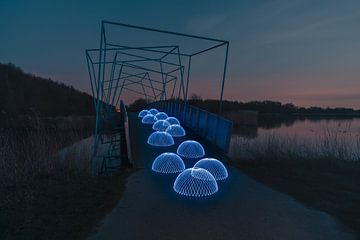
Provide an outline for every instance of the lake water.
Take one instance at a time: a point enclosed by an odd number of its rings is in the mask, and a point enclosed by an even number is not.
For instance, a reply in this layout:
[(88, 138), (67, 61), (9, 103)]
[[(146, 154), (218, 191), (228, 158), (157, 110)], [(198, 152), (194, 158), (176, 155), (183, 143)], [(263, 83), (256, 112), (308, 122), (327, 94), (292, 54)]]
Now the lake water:
[(283, 144), (284, 148), (290, 145), (295, 145), (316, 151), (334, 150), (332, 148), (342, 148), (341, 150), (352, 154), (354, 158), (357, 158), (360, 151), (360, 118), (353, 118), (351, 119), (295, 119), (269, 124), (263, 123), (262, 126), (256, 127), (248, 127), (234, 128), (231, 140), (229, 154), (232, 157), (236, 157), (242, 154), (245, 149), (249, 147), (254, 147), (267, 144), (271, 139), (275, 139)]

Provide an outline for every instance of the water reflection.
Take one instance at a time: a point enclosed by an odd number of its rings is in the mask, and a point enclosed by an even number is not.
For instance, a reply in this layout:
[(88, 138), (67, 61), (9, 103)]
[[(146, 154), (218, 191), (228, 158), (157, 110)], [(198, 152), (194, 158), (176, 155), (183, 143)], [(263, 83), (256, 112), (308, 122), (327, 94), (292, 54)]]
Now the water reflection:
[(289, 127), (293, 125), (298, 122), (304, 121), (317, 122), (334, 122), (332, 121), (341, 122), (350, 121), (355, 120), (355, 121), (360, 119), (360, 118), (356, 118), (352, 116), (333, 116), (331, 115), (327, 116), (321, 115), (323, 116), (307, 116), (303, 115), (299, 116), (291, 116), (272, 114), (265, 115), (267, 114), (265, 114), (260, 116), (258, 122), (258, 127), (265, 129), (268, 129), (279, 128), (283, 126), (287, 126)]
[(250, 139), (258, 137), (260, 133), (271, 131), (273, 133), (278, 133), (290, 135), (290, 136), (295, 134), (298, 135), (308, 134), (309, 136), (313, 134), (323, 133), (325, 131), (334, 131), (346, 133), (352, 133), (354, 134), (360, 132), (360, 118), (346, 117), (347, 116), (333, 118), (335, 117), (290, 117), (282, 116), (271, 115), (267, 116), (264, 116), (259, 119), (257, 126), (251, 125), (234, 125), (233, 130), (233, 135), (239, 136)]
[(265, 124), (260, 122), (258, 127), (250, 126), (238, 126), (234, 127), (229, 150), (229, 155), (237, 157), (240, 156), (248, 156), (249, 153), (264, 152), (291, 151), (299, 154), (302, 152), (310, 153), (314, 156), (319, 155), (329, 158), (335, 157), (350, 160), (360, 159), (360, 118), (295, 118), (289, 119), (289, 118), (281, 122), (277, 121), (269, 122)]
[(237, 125), (233, 127), (232, 134), (234, 135), (241, 136), (245, 138), (250, 138), (248, 139), (256, 138), (258, 135), (258, 126), (248, 125)]

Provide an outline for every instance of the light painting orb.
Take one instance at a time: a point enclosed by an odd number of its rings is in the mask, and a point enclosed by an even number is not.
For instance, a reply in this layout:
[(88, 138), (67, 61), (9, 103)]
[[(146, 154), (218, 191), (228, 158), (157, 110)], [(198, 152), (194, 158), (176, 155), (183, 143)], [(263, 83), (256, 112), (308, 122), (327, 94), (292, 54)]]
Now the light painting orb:
[(196, 167), (197, 167), (205, 169), (211, 173), (217, 181), (226, 179), (228, 177), (228, 173), (226, 168), (222, 162), (214, 158), (204, 158), (200, 160), (193, 166)]
[(163, 112), (159, 112), (155, 115), (158, 120), (166, 120), (168, 117), (169, 116), (165, 113)]
[(154, 115), (158, 113), (159, 111), (157, 109), (153, 108), (149, 110), (150, 113)]
[(186, 133), (183, 127), (178, 124), (173, 124), (169, 126), (168, 126), (166, 130), (166, 132), (167, 132), (174, 137), (181, 137), (186, 135)]
[(185, 165), (181, 157), (174, 153), (166, 152), (164, 153), (163, 153), (157, 157), (155, 159), (152, 165), (152, 170), (156, 172), (161, 173), (167, 174), (174, 173), (183, 172), (181, 171), (185, 170)]
[(216, 181), (213, 175), (208, 171), (204, 169), (195, 167), (193, 168), (189, 168), (180, 173), (176, 179), (173, 186), (174, 191), (181, 195), (193, 197), (203, 197), (211, 195), (218, 191), (218, 186)]
[(180, 125), (180, 123), (178, 119), (174, 117), (169, 117), (165, 119), (167, 120), (165, 121), (168, 121), (172, 126), (172, 124), (176, 124)]
[(192, 140), (189, 140), (182, 142), (177, 149), (177, 154), (181, 156), (181, 157), (190, 158), (200, 158), (204, 157), (205, 153), (204, 149), (201, 144), (196, 141)]
[(146, 115), (150, 113), (148, 110), (143, 110), (139, 112), (138, 117), (141, 118), (142, 118)]
[(159, 120), (157, 121), (153, 124), (152, 129), (158, 131), (164, 131), (170, 126), (170, 122), (169, 124), (166, 120)]
[(155, 116), (151, 114), (149, 114), (145, 115), (142, 119), (142, 123), (145, 124), (152, 124), (156, 122), (157, 120)]
[(149, 145), (161, 147), (165, 147), (174, 145), (174, 141), (172, 136), (169, 134), (163, 131), (155, 131), (157, 132), (153, 132), (148, 138), (147, 142)]

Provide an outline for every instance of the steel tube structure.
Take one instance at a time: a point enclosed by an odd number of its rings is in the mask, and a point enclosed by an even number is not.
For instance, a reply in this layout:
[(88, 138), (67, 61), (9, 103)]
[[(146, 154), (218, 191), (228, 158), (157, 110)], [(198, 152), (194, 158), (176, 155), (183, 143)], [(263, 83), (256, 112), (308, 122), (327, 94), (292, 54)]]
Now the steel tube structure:
[[(109, 126), (114, 116), (115, 109), (119, 108), (120, 100), (124, 98), (124, 92), (136, 94), (143, 97), (147, 100), (165, 100), (176, 97), (177, 101), (184, 101), (186, 108), (190, 81), (196, 80), (191, 77), (192, 59), (204, 53), (218, 49), (224, 49), (224, 56), (223, 69), (221, 81), (219, 114), (221, 114), (228, 59), (229, 45), (228, 41), (207, 37), (165, 30), (108, 21), (102, 21), (101, 24), (99, 48), (86, 49), (85, 53), (91, 88), (91, 92), (94, 98), (95, 114), (96, 112), (95, 131), (94, 156), (98, 156), (99, 145), (104, 143), (104, 134), (109, 134)], [(124, 39), (135, 31), (139, 34), (152, 34), (159, 38), (155, 44), (150, 44), (146, 37), (133, 39), (144, 39), (145, 44), (134, 43), (126, 44)], [(190, 48), (186, 46), (185, 42), (196, 41), (190, 44)], [(122, 36), (116, 31), (126, 31)]]

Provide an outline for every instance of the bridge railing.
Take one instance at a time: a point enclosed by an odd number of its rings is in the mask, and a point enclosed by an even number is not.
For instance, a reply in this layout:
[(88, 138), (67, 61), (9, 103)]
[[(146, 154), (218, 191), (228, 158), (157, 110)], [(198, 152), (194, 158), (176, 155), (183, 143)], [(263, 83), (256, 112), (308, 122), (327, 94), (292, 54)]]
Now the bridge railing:
[(194, 131), (198, 135), (215, 145), (226, 153), (228, 152), (229, 148), (232, 131), (232, 121), (228, 120), (221, 116), (207, 111), (194, 106), (189, 105), (179, 101), (173, 100), (162, 101), (154, 102), (150, 103), (149, 106), (165, 112), (170, 116), (177, 117), (182, 125)]
[[(126, 154), (121, 154), (122, 167), (130, 167), (132, 164), (131, 145), (129, 129), (128, 115), (127, 112), (125, 105), (123, 101), (121, 101), (120, 105), (121, 123), (123, 127), (123, 131), (120, 131), (122, 135), (123, 139), (123, 141), (121, 143), (122, 152), (125, 153), (126, 151)], [(125, 140), (125, 144), (124, 142)]]

